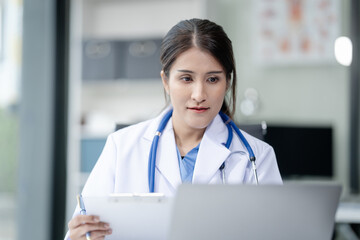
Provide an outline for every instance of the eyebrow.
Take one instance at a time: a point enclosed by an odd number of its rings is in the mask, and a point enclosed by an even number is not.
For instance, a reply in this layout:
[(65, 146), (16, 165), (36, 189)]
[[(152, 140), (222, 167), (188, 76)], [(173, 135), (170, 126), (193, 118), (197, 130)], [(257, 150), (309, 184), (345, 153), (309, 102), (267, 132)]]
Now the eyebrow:
[[(189, 70), (184, 70), (181, 69), (177, 70), (178, 72), (189, 73), (195, 73), (193, 71)], [(223, 73), (223, 71), (211, 71), (209, 72), (205, 73), (207, 74), (216, 74)]]

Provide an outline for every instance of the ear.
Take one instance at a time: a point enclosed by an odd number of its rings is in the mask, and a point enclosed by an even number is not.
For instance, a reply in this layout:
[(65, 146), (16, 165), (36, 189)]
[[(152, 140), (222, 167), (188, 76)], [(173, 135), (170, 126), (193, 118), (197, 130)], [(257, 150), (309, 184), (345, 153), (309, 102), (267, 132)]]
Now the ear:
[(169, 93), (169, 86), (168, 79), (165, 74), (163, 70), (160, 72), (160, 73), (162, 80), (163, 85), (165, 90), (168, 95)]
[(231, 79), (227, 79), (226, 88), (226, 92), (227, 92), (231, 89), (231, 85), (232, 85)]

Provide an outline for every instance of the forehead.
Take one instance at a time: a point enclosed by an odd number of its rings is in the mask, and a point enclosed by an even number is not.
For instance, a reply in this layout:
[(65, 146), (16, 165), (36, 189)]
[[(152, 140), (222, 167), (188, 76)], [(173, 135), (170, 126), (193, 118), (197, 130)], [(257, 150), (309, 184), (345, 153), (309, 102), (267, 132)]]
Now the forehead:
[(185, 70), (189, 70), (195, 72), (199, 72), (199, 73), (203, 72), (216, 71), (224, 71), (223, 67), (217, 59), (212, 55), (209, 52), (201, 50), (198, 48), (194, 47), (180, 54), (176, 59), (170, 70), (171, 71)]

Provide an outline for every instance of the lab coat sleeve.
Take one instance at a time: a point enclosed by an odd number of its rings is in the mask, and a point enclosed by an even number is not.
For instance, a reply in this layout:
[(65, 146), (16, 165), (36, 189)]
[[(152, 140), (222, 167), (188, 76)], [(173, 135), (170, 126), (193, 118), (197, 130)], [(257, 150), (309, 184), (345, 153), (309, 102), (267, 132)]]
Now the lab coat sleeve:
[(278, 166), (274, 150), (271, 146), (267, 144), (263, 144), (262, 147), (261, 151), (260, 151), (256, 160), (259, 183), (272, 184), (282, 184), (282, 180)]
[[(112, 133), (107, 139), (106, 143), (102, 152), (98, 160), (88, 178), (82, 192), (82, 196), (106, 196), (113, 192), (114, 190), (115, 173), (114, 171), (116, 168), (116, 159), (117, 153), (115, 144)], [(76, 206), (73, 217), (79, 214), (80, 210), (78, 206)], [(70, 240), (69, 235), (69, 230), (65, 236), (65, 240)]]

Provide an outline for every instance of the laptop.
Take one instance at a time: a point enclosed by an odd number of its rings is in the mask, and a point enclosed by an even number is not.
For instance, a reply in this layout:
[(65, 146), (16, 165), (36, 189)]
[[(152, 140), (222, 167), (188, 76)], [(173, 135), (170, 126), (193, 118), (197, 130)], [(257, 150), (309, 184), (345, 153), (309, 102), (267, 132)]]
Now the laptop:
[(181, 185), (174, 200), (168, 239), (173, 240), (194, 239), (198, 240), (225, 239), (229, 240), (234, 239), (258, 240), (269, 239), (280, 240), (284, 239), (301, 240), (305, 239), (328, 240), (332, 238), (336, 212), (341, 192), (341, 186), (336, 184), (320, 184), (291, 183), (282, 185), (262, 185), (258, 186), (250, 185)]
[(280, 185), (198, 185), (184, 184), (179, 187), (175, 198), (168, 198), (160, 194), (117, 194), (106, 197), (98, 197), (84, 196), (84, 201), (88, 214), (98, 215), (102, 221), (108, 222), (113, 230), (113, 234), (105, 238), (109, 240), (116, 239), (139, 240), (145, 239), (154, 240), (175, 240), (192, 239), (201, 240), (224, 239), (228, 240), (235, 239), (256, 240), (261, 239), (280, 240), (285, 239), (302, 239), (330, 240), (333, 232), (335, 215), (339, 200), (341, 189), (340, 185), (332, 184), (291, 184)]

